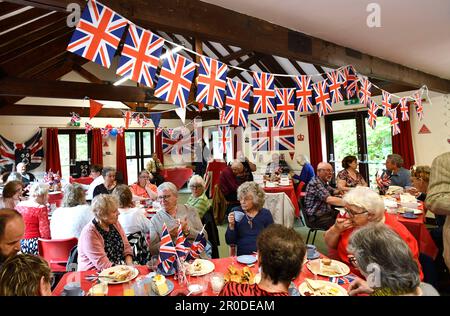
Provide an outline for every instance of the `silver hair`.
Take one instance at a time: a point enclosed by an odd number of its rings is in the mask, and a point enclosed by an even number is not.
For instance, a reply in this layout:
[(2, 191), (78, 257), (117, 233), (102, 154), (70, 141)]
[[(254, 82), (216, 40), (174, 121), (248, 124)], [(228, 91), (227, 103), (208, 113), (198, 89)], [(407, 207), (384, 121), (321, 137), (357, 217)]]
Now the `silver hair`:
[(116, 169), (112, 167), (104, 167), (102, 171), (102, 176), (105, 177), (106, 177), (109, 172), (113, 172), (116, 173)]
[(389, 160), (399, 168), (403, 166), (404, 161), (402, 157), (400, 155), (396, 154), (391, 154), (387, 156), (387, 160)]
[(108, 194), (100, 194), (96, 196), (95, 196), (91, 204), (91, 209), (94, 214), (95, 218), (102, 221), (107, 218), (110, 213), (118, 209), (118, 202), (116, 197), (112, 195)]
[(165, 182), (161, 184), (160, 184), (157, 189), (158, 192), (163, 192), (161, 191), (167, 190), (171, 191), (175, 196), (178, 196), (178, 190), (176, 186), (171, 182)]
[(384, 203), (381, 197), (374, 191), (367, 187), (361, 187), (359, 186), (352, 189), (345, 194), (343, 198), (344, 202), (348, 204), (363, 208), (369, 212), (367, 213), (374, 215), (375, 220), (378, 221), (382, 219), (385, 212)]
[(414, 258), (410, 248), (400, 236), (383, 223), (373, 223), (365, 226), (355, 231), (350, 237), (347, 251), (353, 254), (357, 262), (360, 271), (366, 276), (370, 275), (370, 266), (376, 264), (379, 268), (379, 287), (389, 289), (396, 293), (409, 293), (414, 291), (420, 284), (420, 277), (418, 264)]
[(64, 189), (64, 194), (62, 206), (65, 207), (74, 207), (80, 205), (86, 204), (86, 196), (83, 188), (80, 184), (74, 183), (72, 184), (67, 184)]
[(253, 198), (253, 202), (258, 210), (262, 209), (263, 206), (265, 201), (265, 195), (264, 191), (256, 182), (252, 182), (248, 181), (249, 182), (245, 182), (238, 187), (237, 194), (238, 199), (241, 200), (245, 195), (250, 194), (251, 194)]
[(200, 184), (204, 189), (205, 187), (205, 183), (202, 177), (198, 175), (193, 175), (190, 180), (189, 182), (189, 186), (196, 184)]
[(43, 195), (48, 194), (49, 189), (49, 185), (44, 183), (34, 182), (33, 182), (30, 187), (29, 192), (30, 197), (35, 197)]
[(6, 182), (13, 181), (21, 181), (22, 183), (22, 175), (18, 172), (11, 172), (8, 177)]

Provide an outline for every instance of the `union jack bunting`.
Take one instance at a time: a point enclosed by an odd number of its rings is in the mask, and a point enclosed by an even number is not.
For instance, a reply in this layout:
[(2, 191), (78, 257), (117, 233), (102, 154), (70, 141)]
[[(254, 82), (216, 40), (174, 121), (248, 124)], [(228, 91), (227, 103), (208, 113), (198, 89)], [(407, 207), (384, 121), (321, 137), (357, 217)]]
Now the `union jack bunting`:
[(423, 118), (423, 109), (422, 100), (421, 96), (419, 92), (417, 92), (413, 95), (415, 102), (416, 108), (416, 112), (419, 119), (420, 120), (424, 119)]
[(295, 88), (285, 88), (281, 89), (275, 88), (276, 95), (277, 115), (277, 123), (276, 125), (278, 128), (283, 127), (293, 127), (295, 123)]
[(239, 81), (234, 81), (228, 78), (227, 79), (227, 92), (225, 112), (224, 117), (224, 121), (230, 125), (247, 127), (249, 104), (249, 100), (251, 88), (251, 85), (243, 83)]
[(7, 171), (15, 171), (17, 164), (22, 162), (27, 165), (27, 170), (32, 170), (38, 167), (42, 162), (44, 155), (42, 135), (42, 131), (40, 130), (30, 138), (30, 139), (23, 143), (16, 143), (8, 140), (0, 135), (0, 166), (4, 168)]
[(315, 100), (318, 110), (318, 112), (319, 116), (323, 116), (331, 112), (332, 110), (331, 102), (326, 81), (321, 81), (314, 84), (313, 83), (313, 88), (315, 92)]
[(197, 112), (208, 111), (210, 108), (202, 103), (198, 103), (198, 104), (193, 103), (188, 105), (187, 105), (186, 109), (189, 111), (195, 111)]
[(392, 113), (391, 112), (392, 103), (391, 102), (391, 95), (389, 92), (382, 90), (382, 103), (383, 113), (382, 115), (387, 117), (391, 117)]
[(183, 233), (181, 224), (178, 227), (177, 239), (176, 240), (175, 247), (178, 258), (183, 259), (186, 257), (189, 251), (190, 246)]
[(227, 151), (227, 147), (230, 151), (231, 150), (232, 142), (232, 130), (230, 127), (226, 126), (220, 126), (218, 128), (219, 142), (219, 146), (222, 151), (222, 153), (226, 153)]
[(192, 134), (184, 134), (177, 130), (172, 130), (172, 135), (169, 130), (162, 129), (162, 148), (164, 154), (179, 154), (177, 155), (186, 154), (192, 152), (193, 138)]
[(390, 124), (392, 128), (392, 133), (394, 136), (400, 133), (399, 120), (397, 114), (397, 110), (398, 109), (394, 108), (392, 109), (391, 110), (391, 115), (392, 115)]
[(106, 138), (106, 136), (107, 138), (109, 134), (109, 130), (106, 128), (102, 128), (100, 129), (102, 137)]
[(166, 225), (164, 222), (162, 230), (159, 253), (159, 261), (158, 268), (166, 273), (168, 273), (171, 269), (176, 259), (176, 254), (177, 254), (175, 246), (169, 233)]
[(406, 97), (399, 99), (400, 106), (400, 110), (402, 115), (402, 121), (406, 121), (409, 120), (409, 113), (408, 102)]
[(67, 50), (103, 66), (109, 68), (127, 24), (127, 20), (122, 17), (107, 7), (95, 1), (89, 1), (82, 14), (76, 28), (68, 45)]
[(154, 78), (159, 62), (159, 58), (164, 44), (164, 40), (158, 36), (133, 24), (130, 24), (116, 73), (121, 76), (125, 77), (149, 87), (154, 87)]
[(359, 92), (359, 96), (361, 103), (369, 107), (371, 94), (370, 90), (372, 85), (370, 81), (368, 79), (364, 79), (361, 84), (361, 87)]
[(158, 135), (162, 132), (163, 128), (159, 127), (157, 127), (156, 130), (156, 135)]
[(261, 73), (253, 72), (253, 98), (254, 106), (253, 113), (276, 114), (275, 106), (274, 75), (267, 73)]
[(93, 130), (93, 127), (90, 123), (86, 122), (85, 123), (85, 132), (86, 134)]
[(378, 109), (378, 105), (371, 99), (370, 100), (370, 105), (368, 108), (368, 122), (369, 126), (373, 129), (376, 127), (377, 113)]
[(201, 56), (197, 79), (198, 81), (196, 101), (218, 108), (223, 108), (224, 102), (224, 96), (226, 85), (226, 78), (228, 70), (228, 66), (227, 65), (216, 60), (205, 56)]
[(220, 124), (223, 124), (225, 121), (225, 110), (223, 110), (219, 109), (219, 118)]
[(296, 99), (297, 111), (304, 112), (314, 112), (313, 105), (313, 92), (311, 80), (311, 77), (307, 76), (298, 76), (293, 78), (296, 84)]
[(343, 85), (346, 90), (348, 100), (349, 99), (356, 95), (358, 88), (358, 84), (357, 86), (358, 80), (355, 70), (352, 66), (347, 66), (344, 70), (344, 74), (345, 80)]
[(154, 95), (171, 103), (179, 106), (180, 108), (185, 109), (188, 97), (195, 71), (195, 63), (178, 54), (170, 54), (164, 62), (161, 69), (160, 74)]
[(338, 71), (333, 71), (328, 73), (327, 72), (328, 82), (328, 87), (331, 99), (332, 104), (337, 103), (343, 100), (343, 97), (341, 93), (341, 87), (344, 80), (341, 76), (340, 72)]
[(252, 120), (251, 121), (251, 135), (252, 149), (254, 152), (261, 151), (270, 151), (287, 150), (291, 151), (295, 150), (294, 128), (276, 128), (274, 122), (274, 117)]
[(185, 261), (189, 261), (198, 258), (199, 256), (204, 250), (206, 246), (206, 238), (202, 230), (197, 236), (193, 243), (192, 244), (188, 254)]

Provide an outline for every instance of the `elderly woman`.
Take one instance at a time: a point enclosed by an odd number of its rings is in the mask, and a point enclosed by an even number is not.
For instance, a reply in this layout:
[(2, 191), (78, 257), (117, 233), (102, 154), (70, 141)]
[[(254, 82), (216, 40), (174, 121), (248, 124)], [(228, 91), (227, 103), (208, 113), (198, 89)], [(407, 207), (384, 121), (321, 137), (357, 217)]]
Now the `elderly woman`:
[(145, 236), (150, 233), (150, 228), (151, 226), (150, 221), (146, 216), (143, 209), (135, 208), (134, 206), (132, 193), (128, 185), (117, 185), (112, 194), (119, 202), (119, 221), (124, 231), (133, 250), (133, 256), (134, 262), (143, 265), (147, 263), (150, 258), (149, 247)]
[(119, 213), (118, 208), (117, 199), (111, 195), (101, 194), (93, 199), (91, 206), (95, 218), (83, 228), (78, 243), (78, 271), (83, 271), (92, 269), (96, 269), (100, 271), (111, 267), (115, 265), (125, 264), (129, 265), (133, 264), (132, 250), (122, 227), (118, 221)]
[[(271, 212), (263, 207), (265, 198), (265, 193), (256, 182), (245, 182), (238, 188), (237, 195), (241, 205), (233, 209), (228, 216), (228, 222), (229, 222), (225, 236), (227, 244), (232, 245), (237, 245), (237, 255), (253, 254), (256, 250), (256, 241), (258, 236), (262, 230), (274, 222)], [(239, 220), (237, 214), (241, 214), (240, 219)]]
[(48, 217), (48, 210), (47, 206), (48, 198), (48, 184), (34, 182), (30, 188), (30, 195), (29, 199), (18, 203), (15, 209), (22, 214), (25, 224), (25, 230), (24, 239), (21, 240), (21, 249), (22, 253), (26, 253), (38, 255), (38, 238), (51, 239), (50, 228), (50, 223)]
[(407, 192), (414, 195), (417, 199), (421, 201), (425, 201), (428, 189), (429, 182), (431, 170), (430, 166), (413, 166), (410, 171), (411, 173), (411, 177), (412, 187), (407, 188)]
[(352, 254), (352, 262), (356, 265), (367, 280), (357, 279), (349, 286), (349, 295), (365, 294), (369, 294), (373, 296), (397, 296), (401, 295), (416, 296), (439, 296), (438, 292), (430, 285), (426, 283), (421, 283), (420, 278), (419, 267), (412, 254), (411, 250), (401, 237), (386, 225), (379, 223), (368, 225), (356, 231), (351, 235), (348, 246), (348, 252)]
[[(348, 242), (351, 234), (354, 230), (358, 229), (370, 223), (383, 223), (392, 229), (408, 244), (419, 267), (421, 278), (423, 277), (422, 270), (418, 260), (419, 254), (418, 243), (414, 237), (403, 224), (397, 221), (395, 216), (385, 212), (383, 200), (379, 195), (367, 187), (356, 187), (345, 195), (343, 199), (346, 204), (347, 217), (338, 217), (334, 225), (327, 230), (324, 236), (325, 242), (327, 246), (333, 249), (337, 249), (338, 253), (339, 259), (347, 264), (350, 264), (347, 251)], [(355, 274), (361, 275), (355, 267), (352, 269)]]
[(342, 166), (344, 169), (339, 172), (337, 176), (337, 187), (343, 191), (348, 191), (352, 188), (359, 186), (367, 186), (367, 184), (357, 169), (358, 165), (357, 157), (353, 156), (346, 156), (342, 161)]
[(95, 197), (100, 194), (111, 194), (117, 184), (116, 181), (116, 171), (114, 168), (106, 167), (102, 169), (102, 175), (104, 179), (104, 183), (100, 184), (96, 187), (95, 188), (93, 192), (93, 197)]
[(285, 227), (278, 224), (272, 224), (261, 232), (257, 239), (258, 261), (261, 268), (261, 281), (257, 284), (242, 284), (231, 282), (226, 284), (219, 295), (224, 296), (287, 296), (290, 282), (298, 276), (301, 270), (306, 250), (304, 242), (300, 236), (294, 229)]
[(133, 195), (134, 199), (141, 201), (142, 200), (146, 200), (150, 199), (155, 201), (157, 197), (157, 186), (151, 183), (150, 181), (153, 177), (148, 171), (144, 169), (139, 174), (138, 181), (130, 186), (130, 189)]
[(192, 193), (187, 202), (187, 205), (191, 206), (197, 209), (200, 218), (202, 219), (211, 206), (211, 202), (207, 197), (205, 193), (205, 183), (202, 177), (198, 175), (193, 175), (189, 182), (189, 187)]
[(7, 182), (3, 189), (2, 196), (0, 200), (0, 208), (6, 208), (15, 209), (16, 205), (21, 201), (21, 197), (23, 192), (23, 186), (21, 181), (16, 180), (14, 181)]
[(42, 258), (38, 256), (27, 254), (18, 254), (18, 255), (11, 257), (1, 266), (0, 273), (0, 296), (52, 296), (51, 288), (52, 278), (50, 269), (47, 262)]
[(57, 208), (52, 214), (50, 225), (51, 234), (53, 239), (79, 238), (81, 232), (85, 225), (92, 221), (94, 215), (86, 201), (86, 195), (83, 188), (80, 184), (75, 183), (66, 185), (63, 198), (62, 207)]
[[(161, 204), (161, 208), (151, 219), (151, 232), (150, 237), (151, 249), (151, 253), (155, 255), (159, 253), (159, 243), (161, 239), (163, 225), (166, 224), (170, 234), (174, 240), (177, 236), (178, 228), (181, 225), (183, 233), (191, 244), (202, 230), (203, 226), (196, 209), (187, 205), (178, 204), (178, 193), (177, 188), (172, 182), (163, 182), (158, 188), (158, 200)], [(207, 238), (206, 231), (203, 231), (206, 238)]]

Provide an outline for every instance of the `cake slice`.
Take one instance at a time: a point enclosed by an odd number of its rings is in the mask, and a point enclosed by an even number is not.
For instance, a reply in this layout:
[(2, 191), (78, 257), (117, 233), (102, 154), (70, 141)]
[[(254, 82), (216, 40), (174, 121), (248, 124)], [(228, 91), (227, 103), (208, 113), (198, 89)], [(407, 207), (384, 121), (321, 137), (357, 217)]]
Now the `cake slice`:
[(169, 291), (166, 281), (165, 276), (158, 274), (156, 274), (153, 279), (153, 287), (156, 294), (161, 295), (159, 296), (164, 295)]
[(324, 285), (314, 280), (306, 278), (305, 281), (308, 287), (313, 291), (319, 291), (319, 290), (324, 288)]

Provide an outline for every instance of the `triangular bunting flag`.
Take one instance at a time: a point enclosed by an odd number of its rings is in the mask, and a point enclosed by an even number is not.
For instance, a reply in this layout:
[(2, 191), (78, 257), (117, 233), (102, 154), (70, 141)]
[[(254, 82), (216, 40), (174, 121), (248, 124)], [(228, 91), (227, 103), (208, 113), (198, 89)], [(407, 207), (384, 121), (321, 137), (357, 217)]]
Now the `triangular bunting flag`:
[(416, 107), (416, 112), (419, 119), (420, 120), (424, 119), (423, 118), (423, 109), (422, 100), (421, 96), (419, 92), (417, 92), (414, 94), (414, 98)]
[(423, 124), (418, 133), (419, 134), (427, 134), (431, 133), (431, 132), (428, 127), (424, 124)]
[(186, 112), (186, 109), (184, 108), (176, 108), (175, 111), (182, 121), (184, 125), (185, 122)]
[(90, 99), (89, 98), (90, 106), (90, 119), (91, 119), (97, 115), (99, 113), (103, 106), (104, 105), (94, 100)]
[(295, 153), (296, 152), (289, 152), (289, 153), (291, 160), (293, 160)]
[(159, 126), (161, 118), (161, 113), (152, 113), (151, 115), (150, 113), (150, 118), (152, 121), (156, 129)]
[(402, 116), (402, 121), (408, 121), (409, 119), (409, 112), (408, 114), (409, 109), (407, 99), (406, 97), (402, 98), (401, 98), (399, 102), (400, 104), (400, 109)]

